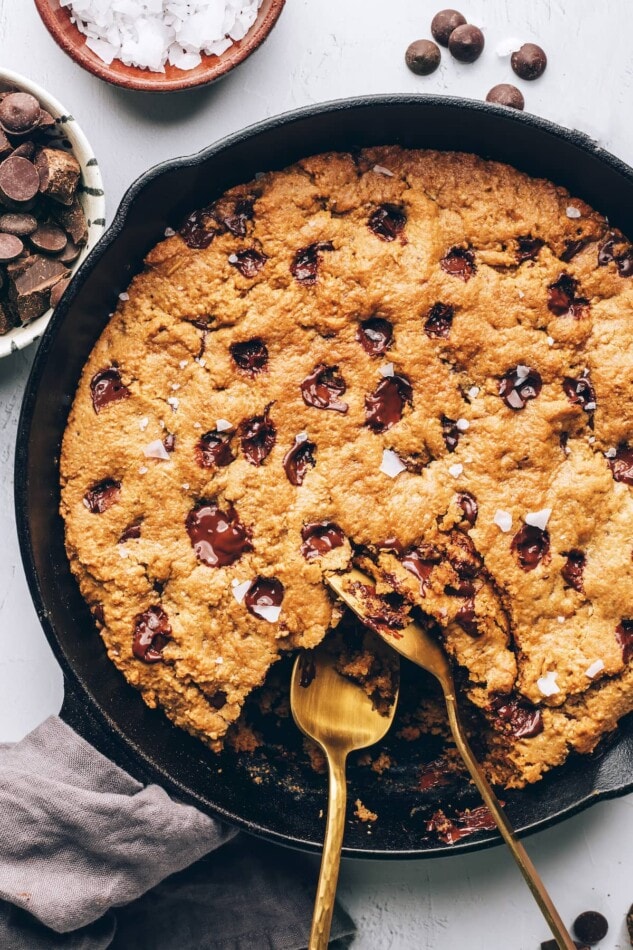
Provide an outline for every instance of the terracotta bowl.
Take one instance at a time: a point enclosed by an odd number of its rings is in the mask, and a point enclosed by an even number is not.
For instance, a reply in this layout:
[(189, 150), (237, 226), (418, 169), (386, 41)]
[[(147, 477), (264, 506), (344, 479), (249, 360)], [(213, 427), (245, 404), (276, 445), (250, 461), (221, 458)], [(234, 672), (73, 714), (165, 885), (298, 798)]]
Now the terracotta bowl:
[[(31, 80), (6, 69), (0, 69), (0, 92), (20, 90), (32, 94), (57, 121), (49, 138), (57, 140), (57, 145), (71, 150), (81, 166), (81, 181), (77, 195), (85, 211), (88, 227), (88, 239), (77, 260), (72, 266), (70, 275), (74, 275), (90, 251), (101, 237), (105, 228), (105, 199), (100, 169), (91, 146), (71, 112), (46, 90)], [(0, 359), (38, 340), (43, 333), (53, 313), (53, 309), (49, 309), (42, 315), (29, 323), (15, 328), (0, 336)]]
[(35, 0), (36, 7), (46, 27), (59, 46), (78, 64), (101, 79), (128, 89), (155, 92), (175, 92), (211, 83), (225, 75), (257, 49), (271, 31), (283, 9), (286, 0), (263, 0), (256, 20), (243, 40), (235, 42), (224, 54), (203, 56), (201, 64), (193, 70), (183, 70), (167, 65), (164, 73), (157, 73), (126, 65), (115, 59), (109, 66), (86, 46), (85, 38), (71, 21), (71, 16), (68, 8), (60, 6), (60, 0)]

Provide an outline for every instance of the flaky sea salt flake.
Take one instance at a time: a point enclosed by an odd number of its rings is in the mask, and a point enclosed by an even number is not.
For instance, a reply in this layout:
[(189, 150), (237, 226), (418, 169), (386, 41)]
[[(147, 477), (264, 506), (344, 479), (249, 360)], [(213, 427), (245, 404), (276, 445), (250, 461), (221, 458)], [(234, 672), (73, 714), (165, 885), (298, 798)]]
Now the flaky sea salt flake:
[(535, 512), (528, 512), (525, 517), (526, 524), (538, 528), (544, 532), (552, 512), (552, 508), (546, 508)]
[(394, 173), (389, 169), (381, 165), (377, 164), (373, 166), (372, 171), (377, 174), (389, 177), (394, 177)]
[(162, 441), (156, 439), (144, 447), (143, 454), (148, 458), (152, 458), (162, 460), (169, 460), (170, 457)]
[(510, 531), (512, 526), (512, 514), (502, 509), (497, 509), (494, 514), (493, 521), (500, 529), (502, 532), (506, 533)]
[(247, 592), (250, 587), (252, 582), (249, 580), (239, 583), (234, 579), (232, 583), (233, 584), (232, 591), (234, 597), (238, 604), (242, 604), (242, 603)]
[(592, 679), (600, 672), (605, 669), (605, 665), (602, 659), (598, 659), (591, 664), (585, 671), (585, 675), (589, 678)]
[(470, 422), (464, 418), (459, 418), (456, 422), (456, 426), (459, 431), (464, 432), (468, 430), (470, 426)]
[(263, 619), (270, 623), (275, 623), (278, 621), (281, 611), (281, 606), (271, 605), (256, 605), (252, 607), (253, 612)]
[(380, 374), (384, 377), (394, 377), (394, 367), (393, 363), (387, 363), (380, 367), (379, 366), (379, 370)]
[(451, 476), (455, 478), (459, 478), (463, 472), (463, 465), (460, 463), (454, 463), (449, 467), (448, 471)]
[(216, 419), (216, 431), (219, 432), (227, 431), (233, 428), (233, 426), (228, 420), (224, 419)]
[(395, 478), (402, 472), (406, 470), (406, 466), (394, 450), (384, 449), (383, 453), (381, 465), (379, 470), (390, 478)]
[(551, 671), (537, 679), (537, 687), (542, 695), (548, 697), (554, 695), (560, 691), (560, 689), (556, 681), (557, 675), (556, 671)]
[(566, 216), (571, 219), (576, 219), (581, 217), (581, 211), (577, 208), (573, 206), (566, 206)]

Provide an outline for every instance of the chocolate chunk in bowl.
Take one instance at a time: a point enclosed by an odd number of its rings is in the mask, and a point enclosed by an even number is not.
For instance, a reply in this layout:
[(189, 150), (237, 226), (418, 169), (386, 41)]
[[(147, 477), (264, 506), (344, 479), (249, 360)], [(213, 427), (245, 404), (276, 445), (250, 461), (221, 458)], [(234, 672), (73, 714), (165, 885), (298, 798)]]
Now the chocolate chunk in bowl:
[[(172, 727), (165, 723), (159, 715), (147, 711), (149, 718), (145, 720), (145, 711), (137, 711), (140, 717), (137, 721), (146, 723), (141, 727), (144, 731), (144, 741), (138, 753), (147, 762), (157, 765), (157, 755), (160, 755), (163, 762), (169, 762), (169, 773), (173, 775), (172, 770), (178, 770), (178, 761), (185, 757), (187, 764), (187, 773), (180, 771), (179, 782), (181, 778), (194, 793), (192, 800), (203, 802), (211, 797), (213, 801), (206, 807), (217, 808), (218, 799), (222, 799), (221, 807), (228, 807), (232, 816), (236, 813), (235, 797), (231, 806), (228, 797), (224, 797), (223, 787), (240, 788), (239, 797), (243, 809), (248, 807), (249, 821), (257, 827), (265, 828), (266, 832), (279, 840), (284, 835), (300, 841), (317, 842), (317, 828), (311, 829), (306, 813), (311, 812), (311, 805), (318, 805), (320, 782), (310, 775), (309, 769), (301, 765), (300, 751), (284, 740), (275, 742), (275, 736), (280, 734), (263, 723), (262, 727), (270, 739), (267, 753), (256, 750), (248, 755), (244, 754), (237, 756), (226, 753), (221, 754), (220, 759), (216, 760), (214, 755), (207, 756), (193, 740), (179, 732), (172, 738)], [(408, 827), (408, 838), (402, 837), (398, 840), (399, 831), (394, 831), (393, 825), (389, 826), (389, 822), (376, 822), (371, 842), (367, 842), (367, 836), (351, 826), (350, 830), (349, 847), (351, 851), (367, 851), (369, 847), (375, 851), (390, 853), (399, 850), (403, 853), (411, 848), (411, 835), (415, 834), (416, 849), (425, 853), (438, 853), (449, 846), (457, 851), (463, 848), (467, 848), (492, 838), (489, 832), (481, 831), (473, 837), (463, 839), (452, 846), (445, 845), (429, 832), (427, 832), (424, 824), (438, 808), (426, 798), (427, 805), (413, 816), (409, 815), (416, 805), (420, 806), (420, 793), (417, 789), (419, 781), (414, 778), (414, 763), (419, 774), (428, 763), (416, 758), (412, 753), (410, 744), (405, 746), (402, 738), (403, 745), (397, 748), (401, 762), (406, 763), (390, 778), (386, 778), (382, 785), (381, 798), (374, 804), (379, 813), (382, 801), (383, 815), (388, 815), (395, 806), (403, 816), (403, 821)], [(582, 787), (587, 788), (592, 776), (596, 774), (597, 768), (592, 759), (583, 759), (582, 768), (577, 768), (568, 784), (566, 784), (567, 769), (573, 772), (574, 764), (573, 760), (558, 773), (553, 773), (550, 780), (546, 779), (539, 786), (538, 802), (535, 804), (529, 790), (523, 793), (511, 792), (507, 793), (507, 807), (518, 825), (532, 824), (538, 820), (542, 820), (544, 802), (551, 801), (551, 814), (559, 814), (561, 800), (565, 802), (578, 800), (578, 796), (582, 794)], [(362, 421), (364, 392), (372, 390), (372, 385), (358, 387), (353, 373), (349, 372), (347, 356), (343, 359), (339, 352), (329, 353), (327, 347), (337, 344), (323, 344), (323, 349), (302, 364), (302, 372), (309, 373), (322, 360), (328, 365), (338, 365), (338, 370), (346, 381), (347, 387), (344, 397), (349, 406), (348, 413), (344, 415), (339, 413), (319, 411), (313, 407), (304, 407), (299, 387), (302, 373), (297, 383), (297, 388), (289, 387), (288, 392), (292, 394), (293, 406), (298, 406), (301, 412), (310, 413), (313, 421), (306, 429), (311, 439), (317, 444), (318, 458), (317, 466), (310, 474), (310, 479), (317, 478), (323, 458), (323, 443), (312, 427), (333, 426), (336, 419), (336, 425), (345, 424), (353, 417), (353, 413), (359, 414)], [(281, 429), (279, 435), (279, 444), (263, 465), (257, 468), (240, 459), (233, 465), (247, 466), (250, 476), (254, 478), (260, 475), (267, 477), (273, 463), (280, 467), (283, 482), (294, 498), (306, 488), (308, 481), (302, 486), (296, 487), (290, 485), (283, 472), (282, 465), (283, 456), (294, 437), (303, 427), (296, 424), (298, 420), (293, 419), (294, 426), (291, 433)], [(508, 425), (529, 425), (535, 413), (540, 412), (546, 395), (549, 399), (550, 392), (565, 407), (568, 401), (562, 392), (560, 380), (550, 380), (549, 373), (545, 379), (543, 393), (539, 398), (531, 402), (524, 412), (512, 413), (503, 404), (502, 400), (494, 396), (494, 386), (486, 398), (493, 399), (505, 413), (509, 420)], [(449, 795), (451, 804), (447, 809), (447, 815), (457, 818), (457, 812), (469, 807), (476, 807), (472, 798), (468, 801), (468, 790), (462, 786), (460, 791), (459, 780), (449, 777), (449, 784), (442, 787), (442, 795)], [(231, 370), (229, 361), (225, 364), (227, 372), (235, 372), (235, 378), (246, 390), (255, 394), (256, 389), (268, 375), (275, 372), (271, 356), (271, 366), (265, 378), (263, 374), (251, 382), (244, 376), (238, 375), (238, 370)], [(243, 583), (247, 581), (251, 583), (260, 571), (259, 567), (251, 566), (250, 553), (246, 553), (240, 561), (240, 573), (237, 578)], [(292, 599), (286, 576), (274, 574), (262, 571), (262, 576), (278, 576), (283, 583), (286, 590), (280, 616), (279, 623), (287, 622), (287, 615), (292, 606)], [(401, 447), (394, 441), (401, 438), (400, 428), (405, 422), (404, 418), (384, 436), (376, 436), (368, 431), (365, 436), (384, 440), (388, 448), (393, 444), (395, 449)], [(363, 240), (371, 241), (377, 254), (391, 253), (394, 248), (399, 252), (402, 246), (399, 242), (385, 243), (367, 233)], [(250, 410), (242, 415), (238, 413), (233, 416), (226, 412), (227, 416), (237, 425), (242, 417), (246, 417), (253, 413), (260, 413), (265, 404), (265, 399), (258, 396), (254, 401)], [(415, 110), (411, 115), (411, 127), (417, 128), (423, 119), (427, 119), (426, 126), (430, 118), (429, 113), (420, 110), (420, 104), (411, 104), (411, 108)], [(275, 801), (277, 809), (283, 809), (284, 825), (283, 829), (271, 827), (274, 817), (270, 815), (270, 801)], [(359, 763), (353, 763), (353, 780), (359, 782), (362, 788), (368, 779), (367, 767)], [(466, 293), (476, 292), (476, 282), (480, 280), (486, 268), (483, 258), (477, 260), (478, 268), (476, 277), (466, 285)], [(472, 493), (477, 500), (479, 506), (478, 525), (484, 519), (490, 518), (494, 511), (489, 513), (487, 505), (483, 504), (479, 491), (475, 489)], [(298, 808), (287, 789), (290, 784), (301, 789), (300, 797), (302, 820), (298, 821)], [(319, 521), (331, 518), (333, 513), (329, 511), (315, 511), (306, 515), (306, 521)], [(517, 353), (508, 358), (502, 371), (513, 364), (529, 360), (529, 354)], [(295, 156), (285, 153), (289, 161), (306, 153), (305, 139), (301, 142), (297, 139), (295, 143)], [(179, 393), (180, 405), (174, 415), (168, 417), (169, 423), (180, 423), (181, 419), (180, 415), (185, 399), (183, 393)], [(454, 493), (460, 488), (469, 489), (468, 481), (462, 481), (461, 485), (451, 482), (447, 501), (450, 505)], [(72, 393), (80, 369), (87, 355), (85, 347), (80, 361), (74, 359), (76, 376), (68, 389)], [(276, 425), (282, 427), (285, 410), (280, 410), (277, 403), (271, 413)], [(218, 339), (216, 333), (210, 332), (208, 336), (206, 359), (209, 359)], [(190, 196), (188, 207), (181, 206), (171, 220), (181, 220), (187, 210), (196, 206)], [(165, 741), (160, 743), (160, 750), (152, 744), (151, 737), (154, 733), (154, 729), (162, 731)], [(421, 304), (414, 314), (421, 337), (427, 339), (420, 322), (423, 309)], [(448, 417), (460, 419), (459, 408), (455, 406), (445, 406), (445, 413)], [(154, 220), (154, 232), (148, 246), (161, 236), (164, 227)], [(451, 286), (455, 286), (455, 295), (461, 295), (464, 291), (465, 284), (453, 277)], [(125, 716), (128, 722), (134, 721), (135, 697), (129, 699), (127, 710), (133, 717)], [(359, 352), (359, 357), (366, 361), (365, 366), (369, 363), (367, 356), (358, 342), (354, 340), (349, 341)], [(456, 332), (463, 318), (464, 310), (460, 305), (456, 314), (454, 327)], [(415, 389), (414, 406), (424, 403), (428, 398), (428, 390), (420, 397)], [(242, 504), (236, 500), (236, 508), (244, 524), (250, 524), (243, 510)], [(297, 285), (292, 285), (297, 295), (315, 293), (311, 288), (302, 288)], [(105, 677), (111, 688), (115, 689), (119, 680), (117, 675), (109, 679), (106, 665)], [(100, 516), (93, 516), (87, 513), (86, 517), (105, 519), (113, 516), (117, 509), (114, 507), (109, 511)], [(474, 426), (471, 422), (471, 431), (461, 439), (460, 444), (464, 445), (470, 439), (475, 437)], [(400, 325), (395, 323), (395, 338), (397, 346), (401, 347), (401, 334)], [(267, 795), (262, 795), (261, 784), (252, 782), (254, 774), (260, 774)], [(416, 695), (427, 685), (419, 682), (412, 684), (411, 691)], [(257, 518), (253, 518), (253, 543), (258, 545), (257, 528)], [(246, 161), (238, 180), (245, 181), (249, 180)], [(122, 705), (128, 703), (126, 689), (117, 692)], [(130, 401), (123, 400), (117, 405), (110, 407), (108, 411), (112, 412), (128, 405)], [(169, 663), (156, 663), (150, 668), (161, 671), (169, 668)], [(207, 425), (199, 431), (204, 432), (215, 423), (216, 413), (213, 412)], [(164, 652), (167, 661), (173, 654), (174, 647), (172, 643)], [(118, 287), (113, 288), (115, 293), (125, 289), (127, 281), (122, 280)], [(172, 463), (155, 462), (150, 472), (158, 471), (160, 466)], [(259, 162), (263, 159), (260, 151), (257, 155), (258, 165), (251, 168), (252, 172), (260, 170)], [(267, 629), (267, 621), (254, 621), (258, 628)], [(384, 535), (386, 537), (397, 532), (397, 526), (393, 525)], [(523, 741), (531, 743), (539, 743), (539, 735)], [(443, 453), (442, 442), (435, 447), (435, 454)], [(213, 569), (201, 564), (196, 569), (209, 572)], [(215, 195), (206, 195), (204, 200), (200, 195), (199, 206)], [(549, 527), (552, 545), (554, 543), (553, 522)], [(509, 549), (511, 536), (503, 539), (503, 544)], [(398, 475), (398, 479), (410, 478), (410, 472)], [(270, 351), (277, 359), (278, 349), (271, 346)], [(330, 552), (329, 557), (335, 556), (342, 549), (338, 548)], [(514, 533), (519, 525), (518, 514), (514, 522)], [(172, 612), (168, 611), (172, 627), (175, 630)], [(389, 123), (385, 113), (381, 113), (381, 121)], [(149, 213), (150, 206), (143, 207), (144, 217)], [(345, 112), (345, 124), (349, 123), (350, 113)], [(331, 273), (330, 259), (328, 257), (328, 281)], [(598, 390), (598, 397), (602, 405), (604, 395)], [(268, 811), (262, 803), (263, 798), (268, 799)], [(230, 700), (223, 708), (223, 712), (227, 711), (231, 705)], [(437, 108), (447, 109), (447, 104), (439, 103)], [(321, 148), (326, 147), (326, 139), (321, 138)], [(186, 445), (194, 446), (194, 440), (192, 436)], [(437, 346), (429, 340), (428, 345), (431, 350)], [(616, 209), (608, 207), (609, 214), (614, 215)], [(199, 344), (199, 334), (192, 332), (193, 336)], [(560, 579), (559, 571), (554, 571), (554, 564), (551, 571)], [(446, 243), (445, 248), (453, 247), (452, 240)], [(79, 609), (82, 603), (77, 599), (74, 605)], [(396, 124), (391, 127), (392, 135), (396, 134)], [(358, 316), (355, 315), (354, 333), (358, 323)], [(231, 602), (237, 603), (229, 589), (228, 596), (233, 598)], [(331, 136), (331, 115), (329, 115), (330, 129), (327, 136)], [(122, 260), (121, 269), (121, 278), (125, 272)], [(217, 768), (223, 769), (220, 776), (216, 775)], [(476, 381), (478, 385), (480, 380), (473, 380), (468, 383), (473, 386)], [(92, 689), (99, 692), (100, 687), (96, 684)], [(423, 312), (435, 301), (430, 300)], [(86, 607), (87, 622), (90, 622), (89, 613)], [(392, 351), (389, 357), (395, 359), (396, 354)], [(437, 129), (437, 113), (433, 125)], [(130, 260), (130, 255), (126, 254), (126, 265)], [(135, 258), (135, 264), (139, 265), (141, 259)], [(299, 551), (297, 551), (297, 557), (304, 561)], [(253, 335), (253, 329), (243, 336)], [(459, 519), (459, 513), (449, 515)], [(387, 805), (387, 793), (392, 804)], [(437, 411), (436, 420), (440, 417), (441, 411)], [(515, 156), (515, 163), (519, 163), (519, 156)], [(305, 562), (308, 569), (312, 569), (312, 565)], [(176, 743), (180, 749), (176, 757)], [(237, 819), (243, 823), (244, 819), (238, 815)], [(484, 145), (483, 141), (479, 146), (483, 151)], [(328, 137), (327, 146), (333, 141)], [(120, 525), (122, 530), (125, 526), (126, 521)], [(460, 530), (467, 529), (467, 522)], [(606, 467), (606, 462), (602, 458), (602, 465)], [(228, 471), (232, 473), (234, 469), (232, 465)], [(96, 649), (92, 640), (92, 652)], [(176, 450), (176, 455), (185, 448)], [(102, 663), (101, 675), (105, 672)], [(221, 504), (221, 510), (226, 511), (225, 507)], [(445, 302), (452, 302), (449, 296)], [(316, 293), (320, 293), (318, 283)], [(45, 456), (42, 460), (46, 468)], [(196, 784), (196, 789), (192, 789), (192, 784)], [(378, 826), (385, 824), (384, 830)], [(450, 117), (454, 119), (455, 114), (451, 113)], [(285, 781), (281, 778), (282, 774), (286, 777)], [(621, 218), (617, 223), (622, 226)], [(255, 220), (258, 212), (255, 208)], [(495, 113), (494, 122), (498, 119)], [(185, 504), (184, 513), (188, 510)], [(304, 134), (306, 128), (304, 124), (303, 128)], [(400, 370), (400, 364), (395, 367)], [(574, 445), (572, 437), (570, 444)], [(430, 590), (434, 587), (432, 581)], [(447, 460), (452, 464), (453, 459)], [(599, 204), (596, 197), (595, 204)], [(345, 525), (338, 525), (344, 529)], [(86, 656), (87, 668), (89, 664)], [(116, 709), (115, 716), (119, 716)], [(254, 709), (253, 716), (257, 715)], [(376, 366), (372, 361), (371, 366)], [(392, 484), (397, 485), (397, 480)], [(410, 582), (415, 583), (415, 578)], [(565, 372), (571, 372), (571, 368)], [(205, 781), (209, 782), (205, 787)], [(415, 785), (416, 791), (412, 791)], [(543, 297), (546, 293), (544, 288)], [(288, 143), (286, 138), (286, 148)], [(391, 482), (386, 483), (391, 486)], [(238, 804), (238, 809), (242, 810)]]
[[(105, 208), (100, 170), (89, 144), (71, 113), (41, 87), (9, 70), (0, 69), (0, 187), (0, 250), (8, 251), (8, 236), (19, 239), (37, 263), (29, 278), (17, 285), (6, 265), (15, 258), (12, 250), (0, 258), (0, 310), (4, 316), (0, 321), (0, 357), (26, 346), (41, 334), (68, 285), (67, 280), (100, 236), (105, 225)], [(42, 189), (43, 168), (38, 167), (39, 155), (44, 156), (50, 172), (46, 194)], [(62, 176), (53, 173), (53, 166), (67, 170)], [(43, 262), (58, 255), (54, 268)], [(61, 205), (58, 199), (64, 195), (71, 205)], [(72, 224), (59, 219), (72, 214)]]

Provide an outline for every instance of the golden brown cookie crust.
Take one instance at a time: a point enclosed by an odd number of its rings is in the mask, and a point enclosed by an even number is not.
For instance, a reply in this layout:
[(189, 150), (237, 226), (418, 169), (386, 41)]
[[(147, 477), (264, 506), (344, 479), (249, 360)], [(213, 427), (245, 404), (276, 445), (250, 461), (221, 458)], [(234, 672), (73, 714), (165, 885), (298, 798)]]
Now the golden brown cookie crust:
[[(519, 694), (542, 710), (542, 733), (518, 740), (491, 715), (492, 777), (511, 785), (534, 781), (573, 750), (587, 751), (633, 707), (633, 673), (615, 629), (633, 615), (633, 497), (628, 483), (614, 480), (609, 456), (633, 440), (633, 280), (626, 275), (628, 246), (617, 239), (610, 252), (606, 219), (553, 184), (471, 155), (382, 147), (360, 153), (319, 155), (228, 192), (223, 209), (251, 201), (253, 214), (236, 227), (219, 227), (208, 248), (193, 249), (177, 234), (153, 248), (86, 363), (68, 423), (62, 454), (62, 503), (68, 554), (83, 594), (99, 615), (107, 653), (150, 706), (161, 705), (173, 720), (217, 750), (248, 695), (283, 651), (319, 643), (338, 611), (322, 585), (322, 568), (344, 568), (352, 552), (348, 541), (325, 557), (307, 561), (301, 552), (303, 525), (333, 521), (354, 544), (368, 546), (378, 579), (387, 580), (442, 628), (450, 652), (469, 673), (468, 698), (486, 711), (499, 695)], [(225, 513), (232, 505), (251, 536), (252, 549), (228, 567), (209, 567), (197, 559), (185, 526), (188, 513), (201, 499), (214, 500)], [(381, 433), (366, 424), (366, 399), (393, 371), (412, 385), (399, 421)], [(285, 590), (277, 622), (254, 617), (234, 596), (232, 585), (259, 577), (276, 578)], [(320, 364), (337, 368), (345, 383), (346, 413), (305, 404), (300, 385)], [(474, 635), (455, 618), (467, 598), (455, 593), (460, 537), (468, 537), (484, 564), (473, 595)], [(164, 609), (171, 630), (156, 662), (146, 663), (132, 653), (136, 618), (153, 606)], [(529, 515), (548, 510), (549, 549), (532, 570), (522, 569), (511, 542)], [(240, 446), (240, 424), (269, 407), (277, 438), (263, 465), (250, 464)], [(231, 422), (233, 462), (225, 467), (201, 468), (196, 445), (219, 420)], [(440, 553), (424, 592), (397, 552), (375, 547), (394, 536), (403, 550), (431, 545)], [(539, 372), (541, 391), (519, 408), (499, 396), (500, 378), (519, 367)], [(94, 412), (91, 382), (97, 373), (115, 366), (129, 395)], [(376, 316), (391, 323), (394, 338), (383, 355), (371, 356), (358, 340), (360, 323)], [(252, 377), (235, 365), (231, 344), (262, 339), (269, 358), (263, 371)], [(315, 446), (301, 485), (290, 484), (283, 460), (302, 434)], [(114, 503), (100, 514), (87, 510), (85, 492), (108, 478), (121, 485)], [(572, 402), (562, 382), (587, 378), (594, 390), (595, 406)], [(571, 550), (585, 557), (581, 592), (566, 583), (562, 573)], [(297, 252), (316, 245), (316, 280), (297, 280)], [(147, 458), (143, 450), (171, 434), (176, 441), (167, 459)], [(475, 497), (479, 514), (471, 526), (456, 499), (464, 491)], [(381, 471), (385, 449), (408, 467), (394, 478)], [(432, 318), (436, 304), (451, 308), (448, 333)], [(118, 542), (132, 524), (140, 524), (140, 537)]]

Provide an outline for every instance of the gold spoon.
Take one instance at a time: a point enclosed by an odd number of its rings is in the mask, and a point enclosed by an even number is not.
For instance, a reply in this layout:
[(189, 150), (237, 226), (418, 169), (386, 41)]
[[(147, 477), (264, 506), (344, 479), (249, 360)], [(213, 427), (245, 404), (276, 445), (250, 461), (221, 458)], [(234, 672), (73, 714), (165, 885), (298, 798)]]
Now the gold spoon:
[[(516, 836), (492, 788), (488, 782), (468, 743), (459, 718), (452, 672), (447, 656), (422, 625), (413, 622), (401, 630), (390, 629), (374, 623), (368, 625), (395, 650), (434, 676), (440, 684), (444, 695), (450, 728), (457, 748), (475, 784), (492, 815), (502, 836), (518, 866), (553, 934), (560, 950), (575, 950), (575, 946), (526, 850)], [(341, 574), (327, 574), (324, 579), (338, 596), (362, 620), (368, 623), (368, 609), (362, 598), (362, 588), (375, 589), (375, 582), (366, 574), (355, 568)]]
[(392, 723), (397, 703), (397, 690), (388, 713), (379, 712), (361, 686), (337, 672), (335, 668), (336, 658), (321, 647), (297, 657), (291, 680), (290, 700), (293, 717), (300, 730), (319, 744), (327, 759), (329, 775), (329, 799), (325, 837), (308, 950), (325, 950), (328, 945), (338, 877), (345, 821), (347, 793), (345, 769), (347, 756), (351, 752), (374, 744), (383, 738)]

